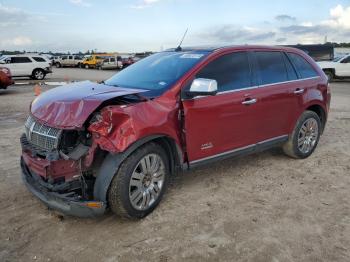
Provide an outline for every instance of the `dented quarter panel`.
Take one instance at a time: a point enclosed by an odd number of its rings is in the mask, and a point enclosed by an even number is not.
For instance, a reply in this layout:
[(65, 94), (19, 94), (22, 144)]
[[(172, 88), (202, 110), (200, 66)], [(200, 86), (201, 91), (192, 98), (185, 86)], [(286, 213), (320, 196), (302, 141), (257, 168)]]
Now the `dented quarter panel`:
[(146, 90), (124, 88), (105, 85), (87, 81), (83, 81), (58, 87), (45, 92), (34, 100), (31, 106), (31, 112), (33, 116), (50, 126), (61, 129), (72, 129), (81, 128), (86, 120), (104, 101), (121, 96), (144, 92)]

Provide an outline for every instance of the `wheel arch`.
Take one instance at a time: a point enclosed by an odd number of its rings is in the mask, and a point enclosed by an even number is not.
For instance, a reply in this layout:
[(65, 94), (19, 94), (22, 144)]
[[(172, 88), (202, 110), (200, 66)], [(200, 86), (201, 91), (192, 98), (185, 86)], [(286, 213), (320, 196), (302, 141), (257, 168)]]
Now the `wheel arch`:
[(40, 70), (45, 74), (46, 74), (44, 69), (39, 67), (37, 67), (32, 70), (32, 75), (34, 75), (34, 73), (36, 70)]
[(123, 161), (136, 150), (142, 146), (150, 142), (154, 142), (158, 144), (163, 147), (168, 154), (169, 164), (171, 173), (175, 173), (178, 169), (182, 167), (183, 163), (183, 154), (181, 149), (174, 139), (166, 135), (161, 134), (155, 135), (148, 136), (138, 140), (128, 147), (125, 151), (118, 153), (109, 153), (107, 154), (98, 171), (97, 177), (95, 181), (94, 188), (94, 198), (95, 200), (107, 202), (107, 195), (110, 184), (116, 172), (119, 168)]
[(321, 128), (321, 133), (323, 133), (327, 119), (327, 117), (325, 109), (319, 104), (311, 104), (313, 105), (309, 105), (305, 110), (312, 111), (316, 113), (319, 117), (321, 122), (322, 127)]

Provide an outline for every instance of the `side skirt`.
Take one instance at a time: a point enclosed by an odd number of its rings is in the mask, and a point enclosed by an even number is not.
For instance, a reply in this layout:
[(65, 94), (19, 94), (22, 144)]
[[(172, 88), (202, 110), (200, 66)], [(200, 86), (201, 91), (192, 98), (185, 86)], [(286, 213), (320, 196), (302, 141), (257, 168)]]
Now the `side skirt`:
[(262, 141), (255, 144), (250, 145), (232, 150), (215, 155), (200, 159), (192, 161), (189, 164), (189, 168), (193, 168), (222, 160), (236, 156), (240, 156), (254, 153), (263, 151), (282, 144), (288, 140), (288, 135), (283, 135), (277, 137)]

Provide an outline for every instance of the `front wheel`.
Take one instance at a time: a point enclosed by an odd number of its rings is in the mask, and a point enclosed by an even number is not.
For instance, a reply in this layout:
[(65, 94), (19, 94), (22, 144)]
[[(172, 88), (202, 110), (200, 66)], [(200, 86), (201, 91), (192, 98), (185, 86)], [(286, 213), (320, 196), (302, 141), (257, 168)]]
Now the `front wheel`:
[(334, 75), (332, 71), (328, 70), (324, 71), (324, 73), (325, 73), (327, 77), (329, 82), (332, 82), (334, 78)]
[(109, 204), (112, 211), (119, 216), (130, 218), (142, 218), (152, 212), (159, 203), (165, 191), (169, 175), (169, 163), (165, 150), (159, 145), (155, 143), (149, 143), (138, 149), (133, 153), (124, 161), (115, 175), (111, 184), (108, 195)]
[(287, 142), (283, 147), (285, 154), (294, 158), (299, 158), (301, 159), (306, 158), (312, 154), (316, 147), (318, 143), (320, 136), (321, 126), (321, 122), (319, 116), (315, 112), (311, 111), (305, 111), (300, 117), (297, 122), (292, 134)]

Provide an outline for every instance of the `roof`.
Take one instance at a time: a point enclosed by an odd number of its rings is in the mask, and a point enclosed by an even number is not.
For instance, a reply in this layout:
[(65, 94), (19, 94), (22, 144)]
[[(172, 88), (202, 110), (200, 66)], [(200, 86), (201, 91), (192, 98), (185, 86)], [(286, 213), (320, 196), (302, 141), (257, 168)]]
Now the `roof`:
[[(296, 48), (284, 46), (278, 46), (258, 45), (235, 45), (227, 46), (224, 45), (220, 46), (201, 46), (185, 47), (181, 47), (181, 52), (199, 51), (208, 52), (212, 52), (220, 50), (241, 49), (261, 49), (280, 50), (285, 50), (283, 51), (291, 50), (295, 50)], [(165, 51), (177, 51), (176, 48), (166, 49)]]

